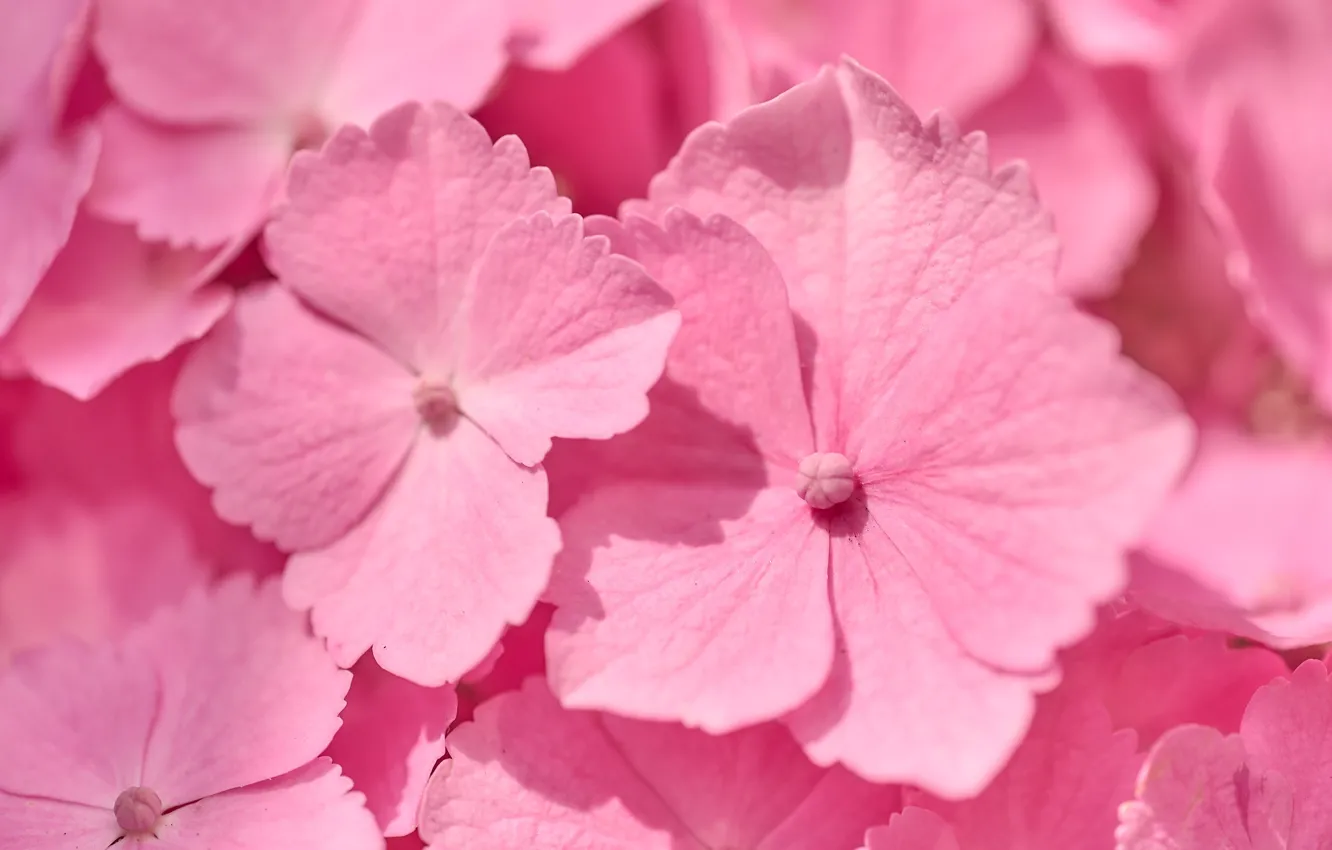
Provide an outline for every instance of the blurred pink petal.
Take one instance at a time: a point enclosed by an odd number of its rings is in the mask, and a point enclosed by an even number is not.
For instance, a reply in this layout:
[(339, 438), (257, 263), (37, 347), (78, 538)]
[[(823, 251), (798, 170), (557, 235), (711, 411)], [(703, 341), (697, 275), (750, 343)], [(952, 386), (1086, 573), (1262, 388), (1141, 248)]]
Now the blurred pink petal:
[(698, 850), (708, 847), (854, 847), (867, 826), (885, 817), (896, 805), (898, 789), (862, 782), (839, 768), (824, 770), (809, 764), (785, 730), (771, 723), (718, 738), (669, 724), (655, 724), (561, 708), (539, 679), (530, 679), (519, 692), (503, 694), (479, 708), (475, 719), (450, 733), (451, 760), (442, 764), (430, 781), (422, 809), (421, 833), (431, 847), (466, 845), (481, 848), (545, 848), (625, 846)]
[(1156, 179), (1124, 121), (1118, 115), (1102, 80), (1090, 71), (1046, 48), (1038, 53), (1023, 79), (972, 115), (967, 123), (989, 134), (991, 161), (1025, 160), (1031, 166), (1033, 183), (1042, 202), (1050, 209), (1061, 244), (1060, 263), (1061, 289), (1076, 297), (1105, 294), (1116, 286), (1120, 275), (1134, 257), (1139, 241), (1153, 219), (1157, 197)]
[(663, 0), (585, 0), (579, 4), (577, 14), (573, 14), (562, 0), (513, 0), (514, 29), (509, 46), (516, 60), (529, 67), (553, 70), (563, 70), (574, 64), (587, 51), (658, 4)]
[(111, 224), (86, 214), (77, 218), (67, 246), (56, 259), (4, 344), (33, 377), (83, 400), (98, 394), (116, 377), (137, 364), (162, 359), (181, 344), (202, 337), (232, 305), (231, 289), (210, 282), (224, 257), (218, 254), (146, 244), (127, 226)]

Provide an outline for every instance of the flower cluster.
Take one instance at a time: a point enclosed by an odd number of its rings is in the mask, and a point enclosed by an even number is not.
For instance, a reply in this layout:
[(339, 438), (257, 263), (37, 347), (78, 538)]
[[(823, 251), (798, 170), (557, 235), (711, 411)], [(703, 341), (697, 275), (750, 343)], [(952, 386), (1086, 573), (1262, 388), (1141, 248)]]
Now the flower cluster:
[(1332, 3), (1315, 0), (0, 0), (0, 786), (2, 850), (615, 850), (1328, 850), (1332, 840), (1332, 347)]

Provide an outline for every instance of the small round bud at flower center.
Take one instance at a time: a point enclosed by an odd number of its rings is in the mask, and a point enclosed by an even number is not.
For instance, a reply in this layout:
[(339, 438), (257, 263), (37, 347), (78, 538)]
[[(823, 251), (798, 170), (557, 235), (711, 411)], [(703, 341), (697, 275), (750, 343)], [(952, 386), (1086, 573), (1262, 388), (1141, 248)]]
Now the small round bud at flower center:
[(807, 456), (799, 464), (796, 486), (797, 493), (813, 508), (826, 509), (845, 502), (853, 493), (856, 485), (855, 475), (849, 460), (841, 453), (815, 453)]
[(416, 408), (423, 421), (437, 432), (445, 432), (452, 425), (458, 414), (457, 400), (451, 389), (447, 385), (424, 381), (413, 391), (413, 400)]
[(162, 814), (162, 803), (159, 796), (150, 788), (134, 786), (121, 792), (115, 801), (113, 810), (118, 826), (128, 834), (149, 833), (155, 828)]

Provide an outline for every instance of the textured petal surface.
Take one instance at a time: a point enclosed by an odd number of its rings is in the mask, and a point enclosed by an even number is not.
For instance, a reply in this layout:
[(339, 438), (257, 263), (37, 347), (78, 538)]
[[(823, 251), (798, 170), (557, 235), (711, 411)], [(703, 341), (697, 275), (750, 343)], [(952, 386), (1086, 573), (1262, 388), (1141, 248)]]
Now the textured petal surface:
[(649, 719), (675, 719), (716, 733), (778, 717), (811, 697), (828, 675), (833, 654), (833, 624), (827, 596), (828, 536), (807, 518), (808, 506), (790, 489), (744, 490), (721, 485), (628, 487), (601, 490), (562, 518), (566, 543), (547, 597), (558, 606), (546, 644), (552, 686), (567, 706), (600, 708)]
[(934, 812), (914, 806), (907, 806), (900, 812), (893, 815), (886, 826), (875, 827), (867, 832), (864, 850), (962, 850), (951, 827)]
[(94, 132), (86, 129), (66, 138), (53, 138), (45, 128), (25, 126), (8, 139), (0, 153), (0, 335), (8, 330), (23, 309), (43, 275), (67, 240), (74, 223), (77, 207), (91, 184), (100, 141)]
[(158, 840), (144, 842), (142, 847), (166, 850), (197, 850), (203, 846), (215, 850), (268, 850), (279, 847), (291, 850), (381, 850), (385, 844), (361, 795), (351, 791), (351, 784), (328, 759), (318, 759), (276, 779), (203, 799), (165, 815), (155, 834)]
[(296, 607), (312, 607), (315, 632), (327, 638), (335, 658), (346, 667), (372, 647), (377, 662), (387, 671), (430, 687), (457, 680), (487, 655), (507, 625), (524, 622), (549, 578), (552, 561), (560, 545), (559, 530), (546, 515), (547, 484), (544, 471), (515, 465), (497, 445), (468, 420), (460, 419), (447, 437), (421, 437), (391, 489), (362, 522), (334, 545), (292, 557), (285, 578), (285, 597)]
[(266, 233), (269, 262), (280, 279), (321, 310), (362, 333), (405, 364), (424, 371), (448, 370), (457, 338), (452, 326), (472, 271), (498, 230), (516, 218), (542, 210), (555, 214), (568, 213), (568, 201), (557, 196), (550, 172), (530, 169), (525, 150), (515, 137), (493, 145), (482, 127), (465, 114), (441, 103), (428, 107), (407, 104), (380, 117), (368, 132), (349, 127), (339, 131), (319, 153), (303, 153), (294, 160), (287, 189), (288, 204), (277, 212)]
[(140, 363), (160, 359), (184, 343), (200, 338), (225, 314), (232, 304), (232, 290), (220, 284), (210, 284), (226, 254), (171, 248), (143, 243), (128, 226), (112, 224), (85, 214), (77, 219), (67, 246), (57, 258), (5, 344), (33, 377), (83, 400), (94, 396), (123, 372)]
[(365, 341), (311, 313), (282, 288), (272, 285), (251, 289), (239, 297), (235, 309), (193, 353), (180, 375), (172, 408), (178, 420), (177, 444), (191, 473), (215, 490), (214, 504), (222, 519), (251, 525), (257, 535), (289, 550), (323, 546), (341, 537), (377, 502), (416, 437), (421, 421), (412, 404), (412, 376)]
[(20, 656), (0, 674), (0, 733), (6, 758), (0, 761), (0, 792), (21, 798), (46, 799), (109, 811), (120, 791), (143, 780), (144, 752), (153, 727), (159, 696), (155, 672), (140, 653), (102, 644), (96, 650), (63, 642), (41, 651)]
[(671, 298), (634, 262), (609, 252), (606, 237), (584, 238), (581, 218), (572, 215), (553, 220), (542, 212), (499, 230), (478, 264), (461, 317), (462, 336), (453, 385), (459, 407), (517, 462), (530, 466), (544, 459), (553, 436), (606, 439), (639, 424), (648, 413), (646, 392), (660, 378), (669, 345), (679, 325), (679, 315), (670, 310)]
[(1049, 688), (1057, 679), (1057, 672), (1034, 676), (996, 670), (966, 655), (932, 612), (929, 598), (886, 534), (873, 525), (858, 533), (844, 526), (833, 531), (832, 592), (842, 642), (831, 675), (821, 691), (787, 720), (816, 763), (839, 762), (876, 781), (912, 781), (943, 795), (959, 797), (977, 794), (997, 773), (1020, 742), (1034, 711), (1032, 692)]
[(155, 789), (167, 808), (279, 776), (316, 758), (336, 733), (351, 675), (336, 668), (316, 639), (310, 637), (303, 618), (285, 608), (276, 581), (256, 586), (249, 578), (232, 578), (208, 593), (196, 593), (181, 606), (164, 612), (130, 637), (130, 645), (150, 661), (161, 690), (151, 737), (143, 754), (143, 784)]
[(130, 106), (157, 120), (182, 123), (241, 123), (295, 117), (312, 102), (362, 4), (361, 0), (329, 0), (314, 7), (302, 0), (207, 0), (184, 7), (167, 0), (114, 0), (99, 3), (94, 40), (114, 91)]
[(326, 752), (354, 783), (385, 835), (398, 836), (414, 832), (422, 793), (430, 773), (445, 751), (445, 730), (455, 719), (458, 702), (453, 687), (424, 688), (387, 673), (366, 656), (353, 669), (352, 684), (342, 716), (343, 724)]
[(512, 14), (504, 4), (481, 0), (361, 0), (354, 26), (343, 43), (334, 68), (321, 95), (319, 111), (332, 127), (347, 123), (369, 126), (379, 115), (406, 101), (445, 101), (467, 112), (478, 105), (498, 79), (506, 61), (505, 46)]
[(88, 199), (89, 208), (107, 219), (132, 223), (144, 240), (203, 246), (215, 246), (255, 232), (269, 211), (294, 143), (288, 133), (273, 129), (223, 126), (180, 128), (156, 123), (114, 105), (101, 114), (99, 125), (102, 133), (102, 152)]
[(463, 842), (485, 847), (661, 847), (684, 848), (740, 846), (761, 848), (854, 847), (866, 827), (887, 814), (896, 803), (897, 789), (871, 786), (839, 770), (824, 771), (805, 762), (797, 746), (779, 726), (765, 725), (721, 738), (671, 725), (649, 723), (562, 709), (535, 678), (518, 692), (502, 695), (479, 709), (475, 720), (450, 736), (452, 757), (433, 776), (423, 805), (422, 834), (433, 847)]
[(102, 807), (92, 807), (40, 799), (16, 797), (0, 791), (0, 833), (11, 846), (28, 850), (106, 850), (121, 834), (109, 805)]

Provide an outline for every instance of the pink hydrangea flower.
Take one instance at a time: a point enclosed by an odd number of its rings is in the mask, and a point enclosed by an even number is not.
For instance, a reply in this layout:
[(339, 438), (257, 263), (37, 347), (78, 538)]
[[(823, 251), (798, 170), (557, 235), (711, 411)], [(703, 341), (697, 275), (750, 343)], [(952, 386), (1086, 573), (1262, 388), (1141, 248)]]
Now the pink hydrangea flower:
[(503, 69), (510, 21), (506, 4), (480, 0), (278, 0), (257, 5), (220, 0), (201, 0), (185, 7), (168, 0), (103, 0), (99, 5), (93, 40), (121, 105), (103, 116), (106, 150), (90, 203), (105, 217), (134, 223), (145, 240), (211, 245), (227, 242), (260, 226), (294, 149), (317, 143), (345, 122), (366, 126), (383, 112), (408, 100), (445, 100), (467, 110), (478, 104)]
[(867, 783), (839, 768), (821, 769), (810, 764), (785, 729), (772, 723), (717, 738), (670, 724), (653, 723), (561, 708), (540, 679), (532, 678), (518, 691), (501, 695), (477, 708), (475, 719), (450, 733), (450, 760), (442, 763), (430, 780), (422, 808), (421, 833), (429, 847), (517, 848), (632, 847), (654, 850), (700, 850), (723, 847), (852, 849), (868, 826), (886, 817), (898, 803), (898, 788)]
[(883, 81), (847, 60), (765, 105), (696, 131), (637, 211), (655, 217), (661, 227), (631, 216), (617, 237), (674, 294), (685, 320), (646, 424), (604, 447), (574, 446), (558, 467), (605, 485), (560, 518), (567, 542), (548, 596), (558, 606), (547, 646), (554, 690), (566, 705), (682, 722), (716, 733), (782, 717), (817, 763), (841, 762), (874, 780), (916, 782), (947, 796), (975, 793), (998, 771), (1029, 723), (1033, 695), (1056, 682), (1055, 651), (1090, 631), (1095, 604), (1116, 594), (1124, 581), (1124, 555), (1188, 457), (1192, 429), (1165, 388), (1118, 356), (1115, 334), (1054, 293), (1054, 242), (1019, 167), (990, 173), (982, 137), (962, 137), (945, 120), (923, 125)]
[(1112, 850), (1117, 808), (1130, 794), (1140, 761), (1136, 735), (1130, 730), (1115, 731), (1104, 707), (1087, 691), (1063, 689), (1044, 698), (1029, 734), (1004, 771), (978, 797), (953, 804), (913, 792), (906, 794), (906, 808), (883, 825), (868, 831), (865, 850)]
[(0, 2), (0, 19), (7, 21), (0, 35), (0, 337), (6, 333), (22, 311), (41, 278), (69, 237), (78, 205), (91, 184), (98, 153), (98, 137), (91, 127), (81, 126), (66, 131), (60, 125), (61, 108), (53, 80), (61, 70), (57, 62), (69, 38), (76, 37), (85, 5), (81, 0), (61, 0), (32, 4), (17, 0)]
[(0, 765), (0, 835), (23, 850), (100, 850), (105, 847), (260, 850), (276, 847), (336, 850), (377, 850), (384, 842), (361, 799), (331, 763), (317, 757), (335, 731), (351, 675), (336, 668), (298, 616), (284, 607), (277, 586), (238, 579), (191, 595), (184, 603), (160, 613), (117, 643), (86, 647), (65, 643), (20, 658), (0, 676), (0, 737), (6, 757)]
[(342, 715), (343, 724), (327, 750), (327, 755), (339, 765), (366, 799), (366, 803), (385, 836), (405, 836), (415, 831), (422, 792), (436, 762), (445, 754), (445, 731), (454, 721), (459, 704), (453, 686), (422, 687), (385, 672), (367, 656), (354, 665), (352, 683)]
[(582, 0), (574, 10), (562, 0), (509, 0), (508, 5), (513, 18), (509, 47), (511, 55), (521, 63), (530, 67), (556, 71), (567, 69), (596, 44), (661, 3), (663, 0)]
[(190, 470), (213, 489), (217, 513), (296, 553), (288, 565), (284, 589), (290, 604), (313, 609), (313, 623), (340, 663), (350, 666), (371, 646), (381, 667), (427, 686), (455, 680), (487, 655), (506, 625), (523, 622), (546, 584), (560, 534), (546, 514), (547, 484), (541, 463), (554, 436), (605, 439), (637, 425), (647, 414), (646, 390), (658, 379), (679, 320), (666, 294), (634, 262), (610, 254), (604, 237), (585, 238), (581, 220), (556, 193), (549, 171), (530, 169), (520, 142), (509, 136), (493, 146), (479, 123), (443, 104), (426, 108), (409, 105), (384, 115), (368, 132), (345, 127), (317, 154), (302, 155), (293, 165), (287, 203), (266, 232), (271, 263), (283, 284), (254, 287), (239, 295), (234, 313), (199, 347), (182, 374), (175, 398), (178, 445)]
[(1122, 806), (1116, 836), (1119, 850), (1267, 850), (1273, 848), (1308, 850), (1325, 847), (1332, 832), (1332, 776), (1326, 768), (1332, 759), (1327, 731), (1332, 725), (1332, 687), (1325, 664), (1309, 659), (1288, 678), (1275, 681), (1260, 689), (1248, 704), (1238, 734), (1227, 735), (1207, 726), (1185, 725), (1168, 732), (1152, 749), (1139, 775), (1134, 799)]

